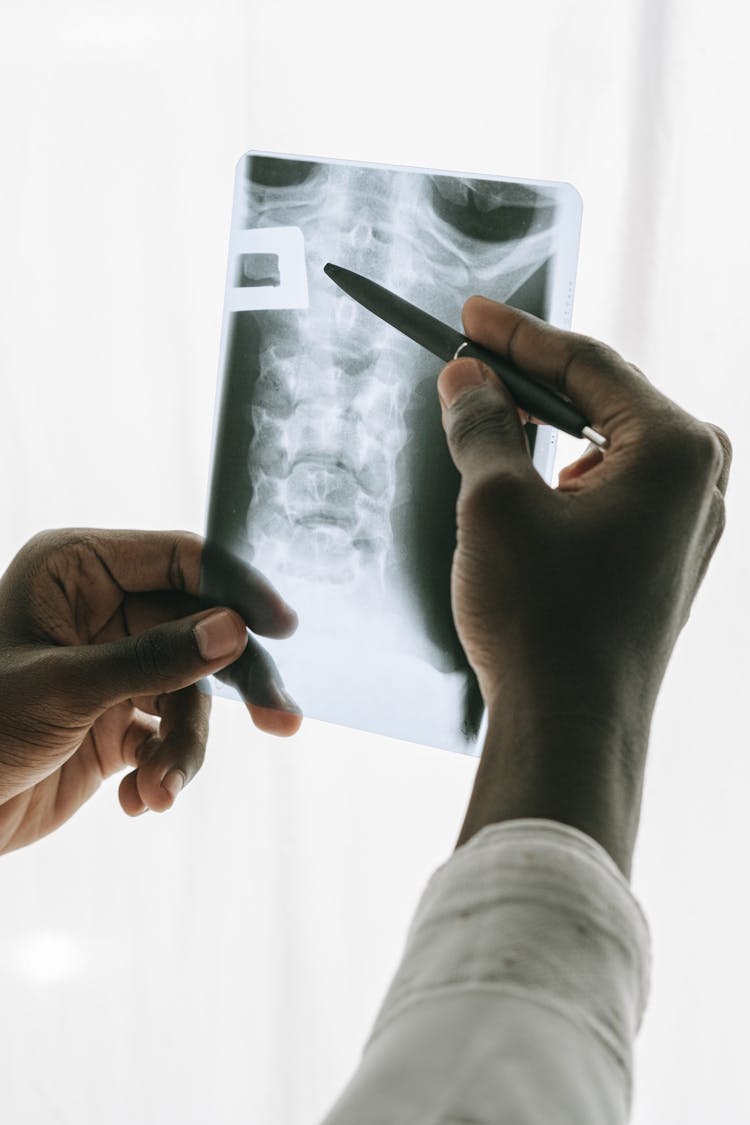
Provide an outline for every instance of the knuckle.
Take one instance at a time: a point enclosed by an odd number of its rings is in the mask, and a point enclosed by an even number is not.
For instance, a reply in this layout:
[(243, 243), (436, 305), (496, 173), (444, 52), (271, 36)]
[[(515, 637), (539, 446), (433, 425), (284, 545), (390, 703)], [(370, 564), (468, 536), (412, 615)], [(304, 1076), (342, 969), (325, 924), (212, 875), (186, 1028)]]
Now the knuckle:
[(573, 357), (578, 361), (594, 366), (600, 366), (608, 368), (622, 367), (624, 363), (622, 356), (613, 348), (601, 341), (593, 337), (582, 335), (574, 337), (573, 350)]
[(92, 535), (85, 529), (63, 528), (61, 529), (46, 529), (38, 532), (27, 541), (15, 556), (14, 564), (23, 574), (25, 582), (31, 585), (51, 574), (58, 578), (63, 577), (78, 560), (87, 547), (91, 547)]
[(80, 530), (74, 529), (45, 529), (35, 534), (25, 545), (24, 550), (34, 557), (45, 558), (63, 549), (68, 549), (80, 540), (82, 534)]
[(190, 531), (180, 531), (179, 536), (178, 543), (181, 548), (189, 552), (202, 550), (204, 542), (203, 538), (197, 533)]
[(168, 570), (170, 583), (173, 589), (192, 589), (196, 584), (199, 571), (204, 543), (203, 538), (195, 533), (186, 531), (177, 533), (173, 542)]
[(651, 385), (651, 382), (642, 369), (632, 362), (628, 362), (626, 365), (632, 374), (636, 376), (639, 381)]
[(60, 555), (67, 560), (78, 560), (101, 552), (103, 541), (103, 536), (94, 530), (70, 528), (52, 532), (46, 546), (47, 557)]
[(35, 533), (26, 543), (24, 549), (28, 552), (34, 554), (45, 554), (57, 540), (60, 533), (51, 529), (46, 529)]
[(659, 441), (654, 443), (653, 453), (665, 475), (673, 474), (675, 480), (682, 483), (686, 481), (713, 487), (725, 463), (724, 447), (713, 427), (702, 423), (676, 408), (664, 414), (659, 421)]
[(726, 524), (726, 510), (722, 494), (717, 489), (715, 490), (716, 500), (715, 508), (716, 514), (715, 518), (714, 545), (714, 549), (723, 535)]
[(724, 464), (724, 453), (718, 437), (710, 426), (699, 425), (691, 428), (686, 450), (691, 463), (699, 475), (711, 479), (712, 484)]
[(568, 384), (571, 370), (575, 367), (591, 368), (598, 372), (605, 372), (611, 377), (622, 377), (628, 366), (618, 352), (598, 339), (583, 335), (571, 334), (570, 349), (567, 354), (565, 363), (561, 371), (557, 374), (555, 382), (556, 389), (568, 396)]
[(708, 426), (713, 436), (718, 443), (720, 452), (719, 467), (728, 469), (731, 465), (733, 454), (733, 447), (730, 438), (722, 428), (712, 423), (707, 423)]

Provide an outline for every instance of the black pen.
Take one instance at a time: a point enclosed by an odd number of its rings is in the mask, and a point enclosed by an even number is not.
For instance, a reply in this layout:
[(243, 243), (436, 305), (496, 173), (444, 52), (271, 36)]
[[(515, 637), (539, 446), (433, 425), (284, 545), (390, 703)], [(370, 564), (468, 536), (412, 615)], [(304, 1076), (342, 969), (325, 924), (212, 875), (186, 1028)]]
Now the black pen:
[(499, 375), (520, 408), (541, 421), (578, 438), (586, 438), (598, 447), (606, 447), (607, 439), (598, 433), (575, 408), (546, 387), (534, 382), (506, 361), (392, 292), (359, 274), (327, 262), (323, 271), (343, 290), (367, 309), (446, 362), (457, 358), (474, 357), (486, 364)]

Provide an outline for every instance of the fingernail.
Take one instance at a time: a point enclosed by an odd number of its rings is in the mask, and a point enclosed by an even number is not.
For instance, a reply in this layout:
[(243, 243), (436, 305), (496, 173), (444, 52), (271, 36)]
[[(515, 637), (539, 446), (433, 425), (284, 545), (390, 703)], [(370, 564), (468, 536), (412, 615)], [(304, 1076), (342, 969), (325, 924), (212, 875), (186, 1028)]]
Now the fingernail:
[(193, 632), (202, 658), (208, 663), (231, 655), (237, 652), (240, 640), (234, 617), (228, 611), (221, 611), (203, 619), (194, 626)]
[(175, 800), (185, 784), (185, 776), (182, 770), (178, 768), (174, 768), (167, 773), (160, 785), (169, 793), (173, 800)]
[(486, 381), (486, 377), (484, 367), (478, 360), (467, 358), (455, 363), (451, 362), (441, 373), (438, 380), (438, 393), (445, 406), (449, 409), (465, 393), (479, 386)]

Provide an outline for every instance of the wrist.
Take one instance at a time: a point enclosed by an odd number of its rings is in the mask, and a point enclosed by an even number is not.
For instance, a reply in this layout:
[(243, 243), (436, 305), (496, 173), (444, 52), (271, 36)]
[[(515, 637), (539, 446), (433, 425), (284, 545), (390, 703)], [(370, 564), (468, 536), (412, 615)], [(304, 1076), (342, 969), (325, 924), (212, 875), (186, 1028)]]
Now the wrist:
[(528, 817), (555, 820), (572, 825), (594, 838), (608, 851), (625, 875), (629, 877), (639, 820), (642, 789), (650, 725), (650, 713), (632, 716), (632, 710), (606, 713), (585, 709), (539, 707), (527, 710), (516, 707), (490, 711), (487, 733), (465, 819), (456, 846), (460, 846), (488, 824)]

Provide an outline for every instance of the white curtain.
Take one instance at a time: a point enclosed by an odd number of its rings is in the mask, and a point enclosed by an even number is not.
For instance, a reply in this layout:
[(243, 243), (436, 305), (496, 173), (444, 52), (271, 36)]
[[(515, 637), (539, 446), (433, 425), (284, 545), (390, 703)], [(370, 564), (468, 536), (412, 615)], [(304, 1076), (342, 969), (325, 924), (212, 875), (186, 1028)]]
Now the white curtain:
[[(654, 949), (653, 993), (636, 1052), (635, 1125), (737, 1125), (750, 1119), (747, 1083), (750, 905), (747, 877), (748, 487), (747, 200), (748, 15), (738, 0), (601, 0), (477, 2), (175, 0), (4, 0), (0, 14), (0, 566), (42, 527), (203, 528), (233, 175), (236, 158), (249, 148), (573, 182), (585, 201), (573, 325), (612, 344), (688, 411), (724, 426), (736, 443), (727, 530), (667, 674), (655, 717), (633, 885), (650, 919)], [(428, 876), (453, 848), (477, 766), (472, 759), (310, 722), (289, 742), (262, 735), (233, 701), (215, 700), (206, 765), (169, 813), (129, 820), (119, 809), (114, 778), (54, 836), (0, 860), (0, 1117), (10, 1125), (105, 1122), (109, 1125), (315, 1125), (350, 1075), (398, 957), (413, 909)], [(573, 439), (562, 442), (561, 461), (579, 451)]]

